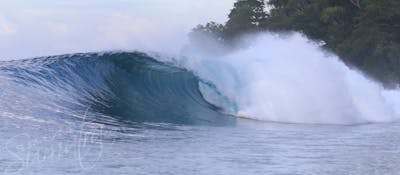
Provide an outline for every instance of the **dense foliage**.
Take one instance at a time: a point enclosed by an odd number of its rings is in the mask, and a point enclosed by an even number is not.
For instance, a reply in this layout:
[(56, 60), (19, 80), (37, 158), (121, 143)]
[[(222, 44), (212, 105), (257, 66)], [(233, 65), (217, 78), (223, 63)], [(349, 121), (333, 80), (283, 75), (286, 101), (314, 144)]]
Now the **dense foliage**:
[[(224, 25), (212, 24), (220, 26), (218, 30), (212, 34), (227, 42), (246, 32), (258, 30), (266, 30), (278, 32), (285, 31), (298, 31), (303, 33), (311, 39), (325, 42), (324, 47), (339, 55), (346, 64), (354, 66), (386, 84), (400, 83), (400, 1), (394, 0), (270, 0), (266, 3), (270, 9), (269, 13), (264, 12), (264, 6), (266, 5), (263, 0), (238, 0), (230, 13), (228, 22)], [(198, 27), (193, 31), (204, 31)]]
[(265, 25), (267, 14), (265, 11), (265, 4), (263, 0), (240, 0), (234, 3), (234, 7), (231, 11), (228, 16), (228, 20), (225, 25), (219, 24), (215, 22), (210, 22), (205, 25), (199, 25), (194, 29), (192, 34), (199, 33), (211, 35), (218, 38), (218, 40), (231, 41), (237, 37), (243, 34), (251, 32), (259, 31), (263, 29)]

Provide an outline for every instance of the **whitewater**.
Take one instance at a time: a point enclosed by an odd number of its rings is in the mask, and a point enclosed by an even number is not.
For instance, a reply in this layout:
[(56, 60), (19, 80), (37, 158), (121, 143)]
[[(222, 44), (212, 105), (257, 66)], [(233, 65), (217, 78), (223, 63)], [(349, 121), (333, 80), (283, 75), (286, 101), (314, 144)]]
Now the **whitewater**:
[(266, 33), (246, 36), (240, 42), (245, 44), (237, 50), (229, 50), (224, 46), (206, 39), (194, 45), (188, 45), (176, 54), (164, 54), (160, 52), (128, 51), (79, 53), (14, 60), (0, 60), (0, 173), (9, 174), (222, 174), (364, 174), (398, 174), (400, 161), (399, 141), (400, 89), (387, 89), (356, 70), (345, 65), (337, 56), (321, 49), (319, 44), (309, 40), (298, 33), (283, 36), (275, 34)]
[(237, 107), (236, 115), (253, 119), (265, 121), (296, 123), (331, 124), (349, 124), (383, 122), (392, 122), (398, 120), (400, 116), (400, 90), (391, 90), (385, 89), (378, 83), (368, 78), (360, 72), (347, 66), (333, 54), (322, 50), (318, 44), (309, 40), (297, 32), (289, 35), (283, 36), (276, 34), (261, 34), (244, 37), (241, 42), (250, 44), (243, 48), (222, 56), (220, 55), (205, 54), (203, 49), (189, 49), (187, 59), (183, 59), (182, 64), (205, 79), (212, 82), (223, 94), (236, 103)]
[[(227, 115), (270, 122), (316, 124), (359, 124), (396, 122), (400, 116), (400, 91), (396, 89), (387, 89), (355, 69), (347, 66), (333, 54), (322, 50), (318, 44), (297, 33), (283, 35), (264, 33), (244, 36), (239, 42), (246, 44), (235, 50), (228, 50), (222, 45), (214, 42), (192, 44), (184, 47), (180, 53), (173, 56), (165, 56), (161, 53), (120, 52), (112, 52), (73, 54), (14, 61), (3, 61), (1, 68), (4, 85), (12, 83), (25, 84), (24, 89), (28, 97), (39, 92), (47, 93), (49, 91), (58, 96), (72, 98), (78, 106), (84, 106), (89, 102), (106, 109), (99, 111), (110, 115), (122, 115), (128, 118), (135, 118), (134, 121), (151, 121), (155, 118), (160, 119), (159, 113), (168, 114), (162, 121), (175, 123), (185, 119), (192, 119), (200, 115), (213, 116), (203, 120), (219, 120), (219, 116)], [(3, 87), (3, 97), (13, 93), (19, 94), (13, 87)], [(10, 101), (2, 100), (3, 106), (10, 106)], [(48, 101), (48, 99), (32, 98), (31, 100)]]

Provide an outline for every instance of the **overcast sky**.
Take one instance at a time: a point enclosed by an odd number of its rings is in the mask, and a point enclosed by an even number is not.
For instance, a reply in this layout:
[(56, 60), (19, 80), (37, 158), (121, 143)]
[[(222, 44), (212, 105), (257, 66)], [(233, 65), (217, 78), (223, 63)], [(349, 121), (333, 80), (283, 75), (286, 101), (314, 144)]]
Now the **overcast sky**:
[(122, 50), (151, 50), (159, 52), (173, 53), (179, 50), (178, 46), (183, 44), (190, 29), (200, 23), (211, 21), (224, 22), (229, 11), (232, 7), (234, 0), (31, 0), (0, 0), (0, 59), (11, 59), (67, 53), (95, 51)]

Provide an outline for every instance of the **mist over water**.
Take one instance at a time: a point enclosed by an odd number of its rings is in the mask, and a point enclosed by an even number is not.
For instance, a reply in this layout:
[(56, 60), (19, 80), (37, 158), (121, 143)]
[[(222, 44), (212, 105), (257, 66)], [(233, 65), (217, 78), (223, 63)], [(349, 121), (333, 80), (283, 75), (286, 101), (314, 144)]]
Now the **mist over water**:
[(397, 121), (400, 116), (400, 90), (386, 90), (379, 84), (368, 78), (361, 73), (348, 67), (336, 56), (321, 50), (317, 44), (310, 41), (300, 34), (293, 34), (282, 38), (273, 34), (259, 34), (245, 38), (241, 42), (251, 43), (248, 47), (223, 55), (214, 55), (207, 51), (210, 46), (213, 51), (220, 48), (217, 44), (200, 44), (203, 48), (191, 48), (184, 51), (183, 56), (179, 61), (181, 65), (193, 71), (201, 77), (211, 82), (227, 97), (237, 105), (236, 115), (248, 118), (266, 121), (294, 123), (327, 124), (353, 124)]
[[(154, 7), (155, 1), (149, 1), (147, 6), (134, 6), (137, 10), (126, 9), (125, 6), (114, 4), (114, 10), (96, 9), (93, 14), (88, 12), (83, 4), (77, 3), (79, 9), (76, 13), (69, 8), (58, 10), (47, 10), (58, 4), (52, 4), (48, 7), (41, 7), (34, 11), (26, 11), (29, 7), (8, 4), (10, 9), (17, 9), (0, 16), (0, 25), (2, 25), (0, 47), (3, 51), (0, 56), (0, 61), (66, 53), (117, 50), (147, 52), (156, 52), (162, 55), (156, 58), (162, 61), (168, 61), (170, 57), (177, 59), (180, 66), (194, 72), (205, 80), (216, 86), (219, 92), (200, 87), (204, 97), (235, 115), (259, 120), (281, 122), (304, 123), (345, 124), (376, 122), (389, 122), (396, 121), (400, 116), (400, 90), (386, 90), (377, 83), (367, 78), (357, 71), (349, 69), (335, 55), (324, 52), (317, 45), (299, 34), (295, 34), (285, 37), (279, 37), (273, 34), (260, 34), (247, 37), (238, 41), (250, 46), (234, 51), (227, 51), (226, 47), (206, 39), (192, 47), (183, 47), (183, 53), (178, 52), (187, 39), (187, 34), (194, 25), (210, 20), (211, 16), (217, 16), (218, 21), (222, 21), (226, 18), (224, 13), (230, 7), (225, 4), (231, 4), (230, 0), (225, 0), (218, 3), (211, 14), (204, 16), (199, 15), (208, 3), (204, 2), (187, 2), (182, 4), (183, 7), (198, 7), (185, 18), (181, 18), (183, 12), (170, 14), (173, 9), (172, 3), (161, 4), (163, 11), (149, 16), (147, 7)], [(102, 1), (104, 6), (108, 6), (110, 2)], [(34, 25), (30, 21), (41, 21)], [(164, 19), (174, 19), (172, 23)], [(15, 12), (20, 12), (25, 15), (21, 16)], [(218, 95), (222, 95), (227, 98), (219, 98)], [(173, 55), (166, 58), (164, 54)]]
[(0, 174), (144, 174), (211, 174), (215, 175), (236, 174), (350, 174), (354, 175), (377, 174), (398, 174), (400, 170), (400, 122), (400, 89), (388, 90), (356, 70), (350, 69), (335, 55), (322, 50), (318, 44), (297, 33), (285, 36), (268, 33), (255, 34), (244, 37), (235, 44), (247, 47), (233, 50), (206, 37), (185, 45), (190, 39), (187, 34), (195, 26), (212, 20), (218, 22), (226, 21), (226, 14), (232, 7), (235, 0), (201, 1), (163, 0), (90, 0), (82, 1), (60, 0), (14, 1), (0, 0)]

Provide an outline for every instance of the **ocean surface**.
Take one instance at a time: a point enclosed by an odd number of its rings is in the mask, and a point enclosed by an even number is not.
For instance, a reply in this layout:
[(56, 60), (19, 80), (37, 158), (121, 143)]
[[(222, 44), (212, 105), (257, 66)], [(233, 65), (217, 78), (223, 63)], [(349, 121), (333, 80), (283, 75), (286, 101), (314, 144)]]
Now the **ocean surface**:
[[(216, 59), (209, 55), (198, 55), (192, 50), (193, 57), (169, 58), (152, 53), (130, 52), (83, 53), (18, 60), (0, 61), (0, 174), (202, 174), (256, 174), (301, 175), (339, 174), (362, 175), (368, 174), (385, 175), (400, 174), (400, 154), (399, 91), (385, 89), (356, 71), (347, 68), (344, 64), (320, 51), (299, 36), (295, 37), (290, 41), (277, 40), (268, 36), (261, 40), (258, 46)], [(271, 43), (278, 48), (304, 47), (301, 53), (292, 53), (274, 48), (265, 53), (265, 43)], [(270, 55), (270, 59), (262, 59), (259, 55)], [(287, 59), (296, 56), (303, 59)]]

